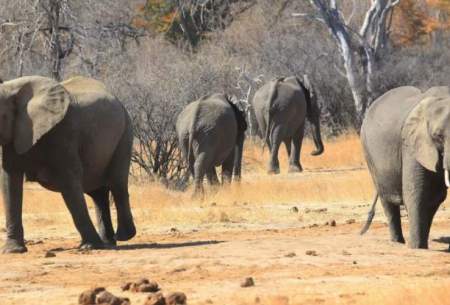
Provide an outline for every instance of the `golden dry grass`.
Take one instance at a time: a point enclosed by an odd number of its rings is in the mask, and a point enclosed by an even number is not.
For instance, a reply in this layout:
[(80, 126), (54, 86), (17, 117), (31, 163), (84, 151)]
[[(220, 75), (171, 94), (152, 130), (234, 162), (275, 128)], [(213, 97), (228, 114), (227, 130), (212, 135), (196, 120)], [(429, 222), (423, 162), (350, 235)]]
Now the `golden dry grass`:
[[(284, 146), (280, 151), (281, 174), (276, 176), (265, 174), (268, 158), (268, 149), (263, 154), (260, 144), (247, 141), (244, 155), (243, 176), (241, 184), (212, 190), (206, 185), (207, 197), (203, 200), (191, 200), (191, 189), (184, 193), (168, 190), (156, 183), (130, 185), (130, 197), (137, 224), (145, 224), (145, 227), (181, 225), (193, 225), (215, 223), (246, 222), (255, 224), (266, 223), (282, 223), (288, 221), (297, 221), (297, 216), (286, 214), (287, 208), (281, 208), (287, 205), (329, 204), (347, 202), (368, 202), (374, 192), (368, 173), (365, 169), (358, 136), (353, 133), (325, 143), (325, 151), (323, 155), (314, 157), (308, 154), (314, 149), (311, 141), (306, 140), (303, 146), (302, 162), (305, 172), (297, 174), (287, 174), (287, 156)], [(70, 217), (60, 195), (43, 189), (34, 184), (28, 184), (24, 196), (24, 220), (26, 228), (31, 223), (54, 227), (55, 235), (62, 228), (69, 229), (76, 235)], [(0, 225), (4, 220), (0, 216)], [(92, 211), (92, 203), (88, 200)]]

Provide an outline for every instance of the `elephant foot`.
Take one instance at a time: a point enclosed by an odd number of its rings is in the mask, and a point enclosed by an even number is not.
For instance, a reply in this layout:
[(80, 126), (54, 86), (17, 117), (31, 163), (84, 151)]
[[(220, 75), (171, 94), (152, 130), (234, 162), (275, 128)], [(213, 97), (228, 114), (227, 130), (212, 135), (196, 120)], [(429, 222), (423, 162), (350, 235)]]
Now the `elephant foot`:
[(23, 253), (27, 252), (27, 249), (24, 243), (25, 242), (20, 242), (15, 240), (9, 239), (8, 239), (2, 249), (2, 253), (5, 254), (19, 253)]
[(271, 168), (268, 170), (268, 174), (271, 175), (281, 174), (280, 173), (280, 169), (278, 168)]
[(398, 243), (405, 244), (405, 239), (402, 237), (393, 237), (395, 238), (391, 238), (391, 241), (395, 243)]
[(126, 241), (132, 239), (136, 234), (136, 229), (134, 225), (134, 223), (126, 228), (122, 226), (119, 226), (116, 233), (115, 238), (118, 241)]
[(106, 248), (115, 248), (117, 244), (115, 239), (113, 238), (109, 238), (101, 237), (103, 243)]
[(410, 247), (408, 248), (415, 249), (428, 249), (428, 243), (426, 242), (420, 242), (412, 240), (413, 241), (410, 241), (408, 246)]
[(83, 242), (79, 245), (78, 249), (82, 251), (98, 249), (105, 249), (106, 245), (104, 243), (100, 242)]
[(303, 169), (301, 165), (290, 165), (288, 171), (290, 173), (298, 173), (303, 171)]

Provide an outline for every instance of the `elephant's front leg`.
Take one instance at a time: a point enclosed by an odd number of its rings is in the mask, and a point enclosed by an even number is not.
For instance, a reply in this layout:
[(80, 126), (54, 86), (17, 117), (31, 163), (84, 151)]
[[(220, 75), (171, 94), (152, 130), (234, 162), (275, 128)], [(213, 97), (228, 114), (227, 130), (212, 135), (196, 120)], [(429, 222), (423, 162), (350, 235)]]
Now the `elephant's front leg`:
[(99, 248), (103, 248), (103, 244), (90, 218), (84, 197), (83, 190), (79, 179), (73, 178), (66, 182), (62, 192), (64, 200), (70, 212), (76, 227), (81, 236), (81, 241), (80, 248), (86, 249)]
[(6, 229), (7, 237), (6, 242), (2, 250), (3, 253), (23, 253), (27, 251), (24, 241), (24, 234), (22, 220), (23, 183), (23, 179), (24, 175), (23, 172), (18, 172), (6, 170), (3, 170), (2, 185), (4, 208), (6, 220)]
[(418, 248), (427, 249), (430, 229), (433, 218), (440, 204), (446, 198), (446, 191), (443, 176), (435, 173), (430, 172), (424, 168), (410, 155), (403, 156), (403, 172), (402, 177), (404, 202), (408, 210), (409, 226), (409, 237), (410, 235), (409, 246), (412, 248)]

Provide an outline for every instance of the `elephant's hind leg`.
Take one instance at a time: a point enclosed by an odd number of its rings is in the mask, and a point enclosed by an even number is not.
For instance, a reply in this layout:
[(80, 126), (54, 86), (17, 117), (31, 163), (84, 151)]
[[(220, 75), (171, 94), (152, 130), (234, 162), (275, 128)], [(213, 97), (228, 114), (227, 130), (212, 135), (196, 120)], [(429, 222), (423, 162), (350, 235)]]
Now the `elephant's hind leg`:
[(300, 162), (300, 156), (303, 138), (304, 136), (304, 124), (302, 124), (297, 132), (292, 139), (292, 147), (290, 155), (289, 166), (289, 172), (299, 172), (303, 171), (303, 169)]
[(271, 144), (270, 159), (268, 173), (271, 174), (279, 174), (280, 172), (279, 162), (278, 157), (279, 148), (282, 141), (282, 129), (280, 126), (276, 126), (273, 130), (270, 136), (271, 136), (271, 141), (270, 139)]
[(94, 191), (87, 193), (93, 200), (95, 204), (96, 213), (97, 219), (97, 223), (99, 231), (100, 236), (102, 240), (106, 245), (115, 246), (116, 242), (114, 238), (114, 232), (112, 223), (110, 210), (109, 191), (108, 187), (102, 187)]
[(201, 153), (195, 158), (194, 167), (194, 192), (192, 196), (192, 197), (197, 198), (195, 197), (203, 198), (204, 194), (203, 182), (205, 174), (207, 173), (208, 161), (205, 153)]
[(211, 186), (215, 186), (219, 185), (219, 181), (217, 175), (215, 167), (212, 167), (212, 169), (208, 171), (207, 176), (208, 181)]
[(118, 145), (115, 151), (109, 167), (109, 178), (108, 180), (109, 188), (112, 194), (117, 212), (117, 228), (115, 236), (115, 240), (124, 241), (131, 239), (136, 235), (136, 230), (130, 205), (128, 187), (128, 179), (129, 175), (132, 149), (132, 143), (133, 139), (131, 127), (128, 127)]
[(387, 219), (389, 227), (391, 237), (391, 241), (401, 243), (405, 243), (405, 242), (402, 230), (401, 223), (400, 205), (389, 201), (382, 197), (379, 198), (381, 202), (384, 210), (384, 213)]

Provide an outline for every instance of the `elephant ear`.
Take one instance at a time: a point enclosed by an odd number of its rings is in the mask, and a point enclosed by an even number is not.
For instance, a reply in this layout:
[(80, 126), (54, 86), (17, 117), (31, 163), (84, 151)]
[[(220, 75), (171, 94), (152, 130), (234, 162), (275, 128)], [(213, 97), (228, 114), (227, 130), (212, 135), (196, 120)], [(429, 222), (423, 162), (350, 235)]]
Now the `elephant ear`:
[(62, 85), (51, 79), (42, 77), (31, 77), (29, 81), (24, 83), (15, 96), (17, 108), (15, 121), (14, 140), (14, 146), (17, 153), (22, 154), (26, 152), (44, 135), (63, 119), (67, 111), (71, 98), (69, 94)]
[(426, 109), (429, 104), (437, 99), (433, 97), (427, 97), (420, 102), (411, 112), (408, 116), (403, 126), (402, 133), (403, 143), (414, 151), (416, 160), (425, 168), (436, 173), (439, 160), (439, 153), (434, 143), (433, 142), (428, 129), (428, 124), (425, 115)]

